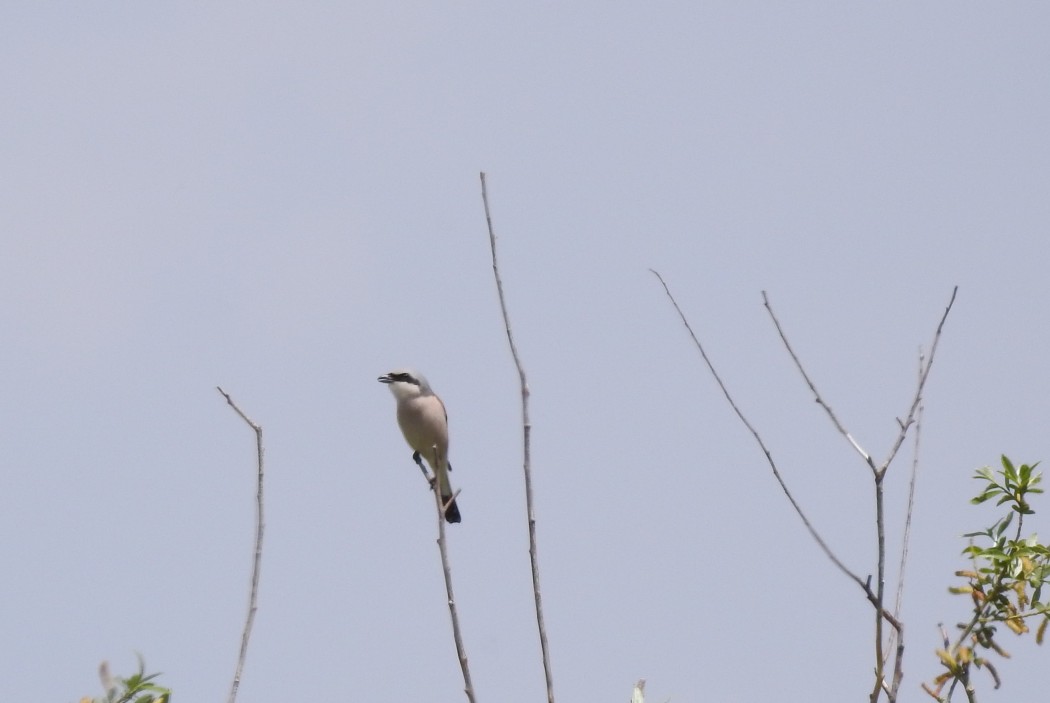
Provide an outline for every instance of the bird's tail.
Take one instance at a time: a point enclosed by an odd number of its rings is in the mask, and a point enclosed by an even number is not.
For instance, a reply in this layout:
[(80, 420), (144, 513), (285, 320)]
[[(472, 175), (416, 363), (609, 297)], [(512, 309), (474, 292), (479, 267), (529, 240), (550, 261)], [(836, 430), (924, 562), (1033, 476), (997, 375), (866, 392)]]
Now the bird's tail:
[(461, 523), (461, 516), (455, 500), (448, 502), (452, 496), (451, 494), (447, 495), (442, 494), (442, 499), (447, 505), (444, 515), (447, 522), (450, 523)]
[(453, 500), (453, 492), (448, 478), (447, 469), (440, 472), (438, 479), (440, 490), (441, 499), (444, 505), (446, 505), (444, 514), (445, 518), (448, 523), (461, 523), (461, 515), (455, 500)]

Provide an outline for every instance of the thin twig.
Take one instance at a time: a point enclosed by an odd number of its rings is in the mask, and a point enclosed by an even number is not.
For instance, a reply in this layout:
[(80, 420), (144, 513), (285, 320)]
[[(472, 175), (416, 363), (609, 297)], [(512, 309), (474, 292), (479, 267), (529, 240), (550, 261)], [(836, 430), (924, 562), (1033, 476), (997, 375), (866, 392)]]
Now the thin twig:
[(887, 458), (882, 464), (878, 471), (884, 474), (895, 457), (904, 441), (908, 430), (913, 423), (921, 403), (924, 388), (932, 366), (945, 323), (957, 296), (958, 286), (955, 286), (948, 303), (937, 327), (930, 348), (929, 356), (918, 380), (918, 385), (905, 421), (899, 422), (900, 430)]
[(536, 539), (536, 522), (533, 499), (530, 446), (531, 428), (528, 410), (528, 404), (530, 393), (523, 365), (514, 341), (499, 270), (496, 249), (496, 236), (494, 232), (487, 194), (486, 176), (483, 171), (480, 175), (482, 196), (492, 258), (492, 266), (507, 337), (511, 353), (518, 372), (521, 392), (523, 432), (523, 463), (531, 565), (536, 617), (541, 649), (547, 691), (548, 703), (554, 703), (554, 691), (547, 636), (543, 614)]
[[(913, 457), (909, 481), (909, 487), (905, 523), (903, 533), (900, 564), (899, 565), (897, 590), (894, 608), (894, 613), (899, 616), (902, 604), (906, 567), (910, 543), (910, 536), (915, 499), (921, 442), (921, 433), (924, 405), (920, 402), (916, 416), (913, 450)], [(920, 382), (922, 372), (925, 367), (925, 356), (920, 348), (919, 357), (919, 367)]]
[(813, 394), (817, 403), (823, 408), (836, 428), (850, 443), (861, 456), (872, 471), (875, 471), (875, 466), (870, 454), (864, 450), (846, 429), (838, 419), (831, 407), (825, 402), (802, 365), (799, 358), (793, 349), (784, 332), (779, 321), (770, 304), (766, 291), (762, 291), (763, 303), (775, 326), (780, 337), (795, 365)]
[(264, 455), (262, 427), (247, 416), (224, 390), (217, 386), (217, 390), (223, 395), (227, 402), (254, 432), (256, 436), (257, 468), (256, 532), (248, 611), (245, 622), (237, 664), (227, 703), (235, 703), (241, 679), (251, 632), (257, 610), (257, 601), (264, 530)]
[[(445, 511), (448, 505), (452, 503), (458, 495), (458, 490), (447, 502), (442, 499), (439, 490), (434, 490), (435, 502), (437, 512), (438, 534), (437, 544), (438, 544), (452, 625), (455, 644), (464, 682), (464, 691), (470, 703), (474, 703), (475, 697), (466, 653), (461, 634), (459, 618), (453, 591), (450, 566), (447, 552), (445, 526)], [(437, 448), (434, 446), (434, 465), (437, 466)]]
[[(904, 525), (895, 599), (893, 613), (899, 620), (902, 607), (907, 559), (909, 554), (910, 536), (915, 499), (921, 442), (921, 434), (924, 405), (920, 402), (916, 415), (912, 463), (911, 468), (905, 521)], [(891, 688), (891, 698), (895, 698), (902, 675), (903, 645), (899, 643), (896, 630), (890, 635), (890, 649), (897, 648), (897, 655), (894, 666), (893, 684)], [(919, 381), (925, 365), (925, 355), (920, 348), (918, 369)]]
[(692, 339), (702, 358), (734, 412), (751, 434), (763, 452), (772, 471), (788, 500), (819, 547), (838, 569), (870, 594), (870, 589), (860, 577), (849, 569), (834, 553), (809, 520), (787, 486), (769, 450), (757, 431), (738, 407), (706, 353), (691, 326), (663, 278), (657, 271), (650, 269), (660, 282)]

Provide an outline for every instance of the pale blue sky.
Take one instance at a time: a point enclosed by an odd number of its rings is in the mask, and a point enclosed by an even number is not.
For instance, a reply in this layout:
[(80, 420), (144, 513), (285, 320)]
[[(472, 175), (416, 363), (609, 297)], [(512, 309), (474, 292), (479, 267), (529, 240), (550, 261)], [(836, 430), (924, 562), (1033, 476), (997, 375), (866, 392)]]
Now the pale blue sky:
[[(183, 702), (226, 699), (246, 605), (253, 525), (253, 437), (213, 388), (219, 383), (266, 429), (268, 518), (259, 612), (239, 700), (462, 701), (427, 493), (394, 424), (392, 398), (374, 378), (400, 364), (423, 370), (448, 406), (463, 523), (449, 529), (456, 590), (479, 701), (534, 702), (545, 695), (531, 603), (520, 457), (519, 397), (492, 280), (477, 172), (487, 171), (511, 313), (533, 391), (535, 485), (542, 575), (558, 701), (624, 701), (640, 677), (655, 701), (861, 700), (871, 684), (870, 607), (814, 546), (701, 363), (648, 267), (660, 269), (816, 525), (856, 572), (874, 568), (869, 474), (808, 396), (760, 306), (767, 289), (800, 355), (846, 425), (875, 456), (885, 455), (913, 390), (916, 361), (956, 283), (961, 288), (930, 382), (905, 618), (909, 643), (903, 701), (925, 700), (918, 684), (936, 674), (937, 623), (960, 620), (967, 602), (947, 594), (965, 531), (990, 523), (992, 511), (968, 507), (972, 470), (1006, 452), (1020, 462), (1047, 458), (1050, 175), (1050, 9), (1045, 3), (729, 3), (392, 3), (364, 8), (340, 3), (8, 3), (0, 12), (0, 369), (0, 465), (0, 674), (9, 700), (69, 701), (98, 693), (97, 662), (130, 672), (137, 649)], [(1045, 696), (1045, 651), (1008, 638), (1014, 658), (999, 665), (1006, 685), (988, 700), (1035, 701)], [(889, 476), (893, 545), (899, 538), (907, 453)]]

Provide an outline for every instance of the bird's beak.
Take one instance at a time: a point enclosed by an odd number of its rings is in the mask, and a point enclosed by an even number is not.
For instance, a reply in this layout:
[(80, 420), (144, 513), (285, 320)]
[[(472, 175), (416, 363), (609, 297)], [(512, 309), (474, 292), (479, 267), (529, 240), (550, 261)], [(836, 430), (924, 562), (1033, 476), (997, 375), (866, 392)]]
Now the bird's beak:
[(379, 377), (378, 376), (377, 381), (383, 383), (388, 384), (393, 382), (393, 379), (388, 375), (383, 375)]

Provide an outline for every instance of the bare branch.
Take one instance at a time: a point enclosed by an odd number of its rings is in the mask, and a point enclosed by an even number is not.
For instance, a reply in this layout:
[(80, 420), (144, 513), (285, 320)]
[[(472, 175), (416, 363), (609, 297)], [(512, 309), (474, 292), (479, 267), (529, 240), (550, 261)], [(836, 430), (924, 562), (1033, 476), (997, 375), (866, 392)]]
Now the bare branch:
[[(875, 622), (875, 685), (870, 697), (871, 703), (877, 702), (885, 685), (883, 642), (883, 622), (885, 586), (885, 524), (883, 475), (876, 472), (874, 476), (876, 508), (877, 548), (877, 572), (878, 580), (876, 590), (876, 600), (874, 604), (877, 612)], [(901, 632), (899, 621), (896, 630), (899, 636)], [(894, 698), (890, 696), (890, 703), (894, 703)]]
[[(451, 572), (447, 551), (445, 527), (445, 509), (460, 495), (457, 490), (447, 502), (442, 499), (440, 490), (433, 490), (437, 512), (438, 534), (437, 544), (439, 549), (448, 603), (453, 630), (454, 640), (464, 682), (464, 691), (470, 703), (476, 702), (466, 653), (461, 634), (460, 624), (452, 585)], [(435, 467), (437, 450), (435, 446), (434, 451)]]
[(525, 486), (530, 556), (536, 616), (547, 690), (548, 703), (554, 703), (554, 691), (547, 636), (543, 614), (538, 561), (536, 534), (536, 521), (534, 508), (531, 471), (531, 451), (530, 447), (531, 427), (528, 410), (528, 404), (530, 393), (524, 368), (514, 341), (497, 260), (496, 241), (488, 200), (486, 176), (483, 171), (480, 175), (482, 196), (492, 256), (492, 266), (507, 337), (511, 353), (518, 373), (521, 393), (523, 432), (523, 469)]
[[(788, 340), (764, 290), (762, 294), (764, 304), (785, 347), (814, 397), (837, 429), (857, 452), (871, 470), (875, 489), (877, 541), (877, 584), (872, 588), (872, 575), (863, 581), (837, 557), (813, 526), (788, 488), (763, 440), (733, 400), (664, 280), (657, 271), (652, 271), (659, 280), (707, 366), (733, 410), (763, 451), (775, 477), (792, 506), (817, 544), (837, 568), (861, 587), (876, 613), (875, 632), (876, 676), (869, 700), (875, 703), (884, 691), (891, 703), (896, 702), (903, 674), (904, 634), (900, 614), (914, 501), (921, 431), (922, 395), (945, 322), (957, 295), (956, 286), (935, 333), (928, 360), (920, 355), (918, 388), (906, 418), (898, 421), (900, 432), (885, 463), (877, 467), (870, 454), (861, 447), (820, 394)], [(885, 530), (884, 479), (888, 467), (895, 457), (912, 424), (916, 425), (915, 450), (909, 493), (905, 531), (895, 605), (892, 614), (885, 606), (886, 543)], [(895, 653), (892, 681), (887, 682), (884, 672), (887, 658), (883, 648), (883, 623), (893, 628), (888, 645)]]
[(256, 436), (257, 468), (256, 532), (248, 611), (243, 631), (240, 649), (234, 676), (228, 698), (228, 703), (235, 703), (244, 665), (251, 632), (257, 610), (257, 597), (259, 581), (264, 530), (264, 462), (263, 431), (261, 426), (248, 417), (224, 390), (217, 386), (217, 390), (223, 395), (226, 401), (254, 432)]
[(964, 691), (967, 697), (968, 703), (977, 703), (976, 692), (974, 687), (969, 679), (969, 666), (964, 671)]
[[(904, 591), (906, 567), (909, 552), (911, 527), (914, 507), (920, 453), (922, 420), (925, 407), (920, 403), (916, 415), (912, 462), (909, 483), (905, 522), (903, 533), (895, 600), (893, 611), (895, 617), (900, 618)], [(902, 640), (898, 636), (898, 631), (893, 631), (890, 638), (890, 649), (896, 648), (893, 681), (890, 691), (891, 700), (896, 697), (903, 674), (902, 670), (904, 646)], [(921, 375), (925, 367), (925, 355), (920, 348), (919, 353), (918, 373), (921, 383)]]
[(892, 682), (888, 693), (891, 703), (895, 702), (898, 696), (900, 687), (903, 677), (903, 662), (905, 647), (904, 642), (903, 623), (899, 621), (895, 629), (896, 650)]
[(906, 419), (900, 423), (900, 431), (886, 459), (877, 471), (884, 474), (897, 454), (905, 439), (908, 430), (914, 421), (922, 400), (922, 394), (932, 366), (945, 323), (957, 296), (958, 286), (955, 286), (948, 303), (937, 327), (930, 348), (929, 356), (920, 374), (917, 388)]
[(845, 437), (864, 460), (874, 473), (875, 469), (874, 463), (869, 453), (865, 451), (840, 422), (831, 407), (825, 402), (809, 376), (802, 365), (800, 360), (788, 340), (779, 321), (770, 304), (767, 294), (764, 290), (762, 294), (764, 305), (768, 312), (787, 351), (813, 394), (817, 403), (823, 408), (838, 431)]
[[(914, 462), (909, 498), (906, 531), (901, 560), (901, 571), (898, 578), (897, 600), (893, 616), (889, 615), (885, 608), (885, 567), (886, 563), (884, 499), (883, 482), (887, 469), (899, 450), (912, 424), (916, 422), (921, 406), (922, 394), (945, 321), (957, 294), (956, 286), (935, 333), (929, 360), (924, 362), (920, 359), (918, 387), (905, 421), (898, 420), (899, 432), (888, 458), (880, 467), (876, 466), (870, 454), (863, 449), (841, 423), (830, 406), (825, 402), (791, 346), (769, 302), (767, 294), (763, 291), (764, 304), (788, 352), (815, 398), (839, 432), (848, 440), (872, 471), (875, 487), (877, 543), (878, 547), (877, 584), (873, 594), (869, 581), (864, 588), (877, 613), (875, 625), (876, 681), (869, 698), (874, 703), (885, 689), (891, 702), (896, 700), (902, 674), (903, 650), (903, 630), (899, 618), (900, 604), (903, 591), (903, 569), (906, 562), (908, 533), (913, 506), (917, 455)], [(896, 649), (893, 682), (890, 686), (886, 685), (884, 673), (886, 658), (883, 648), (883, 619), (892, 624), (895, 631), (890, 641)]]
[[(899, 616), (902, 605), (906, 566), (910, 542), (910, 534), (914, 507), (921, 441), (921, 431), (924, 408), (920, 401), (916, 416), (913, 449), (913, 456), (909, 481), (909, 487), (905, 523), (903, 533), (900, 562), (899, 566), (897, 590), (894, 609), (894, 614)], [(919, 367), (920, 383), (922, 371), (925, 367), (925, 356), (920, 348), (919, 357)]]
[[(882, 484), (890, 463), (896, 458), (909, 428), (921, 418), (922, 408), (922, 395), (943, 329), (959, 289), (958, 285), (953, 288), (929, 350), (929, 359), (924, 363), (920, 352), (919, 363), (919, 382), (905, 421), (898, 421), (900, 428), (897, 439), (881, 467), (876, 470), (868, 455), (868, 465), (875, 470), (876, 522), (879, 544), (878, 586), (876, 608), (879, 612), (885, 612), (886, 539), (885, 532), (885, 515), (882, 500)], [(898, 576), (897, 600), (894, 611), (894, 619), (899, 619), (901, 598), (904, 587), (904, 568), (907, 560), (908, 538), (911, 526), (911, 513), (915, 500), (916, 475), (918, 471), (919, 453), (919, 427), (916, 431), (916, 454), (912, 460), (903, 545), (901, 549), (901, 570)], [(878, 617), (875, 626), (876, 674), (877, 686), (870, 699), (874, 703), (878, 700), (879, 688), (882, 684), (884, 659), (882, 645), (882, 618)], [(897, 654), (894, 671), (894, 681), (889, 694), (890, 703), (896, 701), (902, 674), (901, 670), (904, 654), (904, 634), (899, 623), (896, 628)]]
[(840, 571), (865, 590), (871, 600), (875, 596), (862, 579), (848, 568), (834, 553), (810, 521), (790, 491), (762, 438), (737, 405), (708, 357), (695, 333), (663, 278), (657, 271), (649, 269), (657, 277), (687, 330), (707, 367), (719, 386), (726, 399), (737, 416), (751, 434), (762, 451), (784, 493), (806, 528), (825, 554)]

